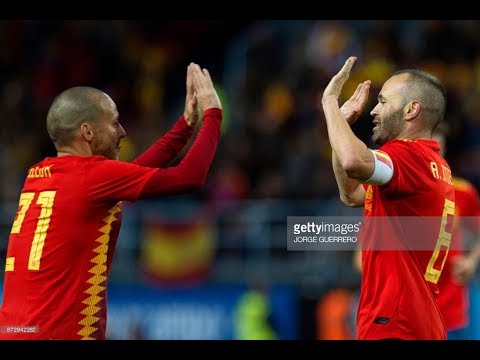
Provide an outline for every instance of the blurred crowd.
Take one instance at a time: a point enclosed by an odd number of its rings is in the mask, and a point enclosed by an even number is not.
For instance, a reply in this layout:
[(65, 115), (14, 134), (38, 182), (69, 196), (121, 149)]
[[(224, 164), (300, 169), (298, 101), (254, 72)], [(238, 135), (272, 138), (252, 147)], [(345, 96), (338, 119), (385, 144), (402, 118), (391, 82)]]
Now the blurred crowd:
[(359, 58), (344, 95), (349, 96), (359, 81), (371, 79), (373, 84), (368, 107), (354, 129), (368, 143), (372, 125), (369, 113), (382, 83), (396, 69), (415, 67), (430, 71), (439, 77), (446, 86), (448, 95), (447, 120), (451, 124), (447, 156), (455, 172), (480, 185), (480, 142), (479, 97), (480, 83), (480, 22), (471, 20), (413, 20), (409, 21), (363, 20), (276, 20), (251, 22), (240, 27), (217, 21), (176, 21), (164, 22), (115, 20), (101, 21), (4, 21), (0, 23), (0, 104), (2, 119), (0, 138), (0, 188), (4, 200), (15, 200), (27, 167), (45, 156), (55, 154), (44, 125), (46, 113), (54, 96), (67, 87), (78, 85), (92, 85), (109, 93), (118, 105), (122, 122), (128, 133), (122, 156), (123, 160), (129, 160), (149, 145), (175, 121), (183, 107), (185, 67), (192, 60), (210, 69), (225, 103), (226, 113), (223, 139), (203, 196), (214, 201), (254, 198), (307, 198), (336, 196), (336, 188), (330, 163), (330, 149), (319, 103), (324, 86), (350, 54)]
[[(2, 116), (2, 126), (0, 132), (0, 199), (15, 202), (27, 168), (46, 156), (56, 155), (46, 130), (45, 122), (48, 109), (55, 95), (69, 87), (81, 85), (96, 87), (108, 93), (117, 104), (121, 122), (129, 134), (124, 144), (123, 160), (128, 160), (146, 148), (173, 123), (181, 113), (176, 103), (184, 101), (186, 67), (190, 61), (198, 61), (211, 68), (218, 68), (217, 61), (221, 66), (222, 52), (216, 46), (240, 25), (232, 22), (226, 31), (224, 21), (165, 21), (97, 20), (53, 21), (25, 20), (1, 20), (0, 25), (0, 109)], [(165, 115), (173, 108), (177, 112), (171, 116)]]
[[(396, 70), (410, 68), (427, 70), (437, 76), (446, 87), (448, 98), (446, 120), (449, 125), (446, 156), (455, 175), (464, 177), (480, 188), (480, 20), (353, 20), (181, 21), (85, 20), (66, 21), (2, 20), (0, 26), (0, 253), (4, 254), (12, 218), (16, 212), (18, 195), (28, 168), (46, 156), (54, 156), (55, 152), (45, 128), (46, 113), (55, 95), (70, 86), (85, 85), (96, 87), (108, 93), (117, 104), (121, 122), (127, 132), (120, 159), (129, 161), (142, 152), (172, 125), (183, 111), (185, 96), (185, 71), (191, 60), (209, 69), (223, 103), (224, 117), (222, 138), (204, 189), (190, 196), (125, 208), (123, 240), (119, 242), (112, 270), (114, 280), (139, 281), (139, 268), (160, 280), (178, 281), (184, 277), (247, 283), (252, 279), (263, 286), (284, 282), (296, 285), (310, 301), (303, 302), (299, 316), (308, 323), (315, 313), (323, 319), (324, 308), (314, 309), (320, 294), (339, 287), (356, 289), (360, 277), (352, 270), (350, 252), (287, 252), (285, 244), (285, 220), (287, 216), (351, 215), (339, 202), (331, 164), (331, 151), (321, 107), (322, 90), (350, 55), (358, 56), (358, 60), (342, 95), (344, 101), (351, 95), (359, 82), (370, 79), (372, 83), (370, 97), (364, 113), (354, 126), (355, 133), (371, 147), (372, 118), (369, 113), (374, 106), (382, 84)], [(347, 314), (351, 295), (342, 293), (329, 302), (345, 308), (338, 314)], [(326, 313), (335, 314), (329, 304)]]
[(323, 89), (348, 56), (355, 55), (359, 59), (344, 92), (345, 100), (352, 94), (357, 84), (367, 79), (372, 81), (370, 100), (363, 115), (355, 126), (356, 133), (371, 146), (372, 118), (369, 113), (375, 104), (380, 87), (393, 71), (405, 68), (418, 68), (432, 72), (444, 83), (448, 93), (447, 120), (450, 126), (447, 155), (454, 172), (471, 180), (476, 186), (480, 186), (480, 122), (479, 118), (480, 62), (480, 21), (444, 21), (440, 20), (410, 21), (319, 21), (281, 21), (259, 22), (252, 26), (245, 41), (246, 54), (244, 78), (235, 85), (238, 92), (229, 94), (229, 100), (235, 101), (234, 109), (240, 109), (241, 116), (236, 119), (245, 128), (243, 133), (236, 132), (228, 142), (229, 151), (219, 152), (224, 160), (248, 176), (248, 196), (293, 198), (335, 196), (337, 192), (331, 168), (330, 148), (320, 103)]

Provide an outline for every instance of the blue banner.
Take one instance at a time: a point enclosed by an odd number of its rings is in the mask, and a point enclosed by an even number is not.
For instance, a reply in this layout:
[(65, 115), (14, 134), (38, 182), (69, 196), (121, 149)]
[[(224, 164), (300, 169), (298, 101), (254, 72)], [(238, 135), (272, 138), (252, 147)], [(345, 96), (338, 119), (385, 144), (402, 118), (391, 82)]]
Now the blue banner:
[(142, 287), (112, 287), (109, 291), (107, 336), (111, 339), (190, 340), (272, 339), (297, 339), (299, 335), (298, 326), (298, 298), (294, 289), (286, 286), (274, 286), (267, 291), (252, 289), (242, 285), (219, 285), (181, 290), (159, 290)]

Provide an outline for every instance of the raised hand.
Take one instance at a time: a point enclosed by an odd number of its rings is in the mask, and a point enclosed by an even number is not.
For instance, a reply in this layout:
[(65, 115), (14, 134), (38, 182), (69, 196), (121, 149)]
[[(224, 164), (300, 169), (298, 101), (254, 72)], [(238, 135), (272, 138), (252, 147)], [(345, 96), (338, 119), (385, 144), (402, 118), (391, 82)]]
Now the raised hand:
[(323, 94), (322, 101), (323, 102), (329, 98), (333, 98), (338, 100), (340, 94), (345, 83), (348, 79), (353, 65), (357, 59), (356, 57), (349, 57), (340, 71), (332, 78), (330, 82), (325, 89)]
[(342, 114), (351, 126), (358, 118), (362, 112), (367, 102), (370, 88), (371, 81), (367, 80), (359, 84), (356, 89), (353, 95), (341, 106), (340, 110)]
[(185, 103), (184, 118), (188, 125), (192, 127), (196, 125), (196, 124), (199, 119), (199, 112), (197, 104), (197, 98), (195, 92), (193, 81), (192, 68), (190, 64), (187, 68), (186, 87), (186, 98)]
[(209, 73), (207, 69), (202, 70), (198, 64), (192, 63), (190, 65), (193, 85), (195, 92), (196, 98), (199, 105), (204, 111), (210, 108), (217, 108), (222, 109), (222, 105), (220, 101), (219, 97), (215, 89), (211, 78)]

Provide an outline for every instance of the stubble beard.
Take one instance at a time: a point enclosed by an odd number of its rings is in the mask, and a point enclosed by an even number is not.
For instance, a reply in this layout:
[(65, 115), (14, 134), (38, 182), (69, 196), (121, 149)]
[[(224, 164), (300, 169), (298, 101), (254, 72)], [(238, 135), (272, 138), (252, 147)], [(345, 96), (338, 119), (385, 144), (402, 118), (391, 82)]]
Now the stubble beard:
[(383, 119), (380, 119), (380, 125), (378, 130), (372, 134), (371, 140), (377, 145), (382, 146), (387, 142), (391, 140), (396, 139), (401, 133), (403, 129), (403, 109), (399, 109), (393, 113), (389, 116)]

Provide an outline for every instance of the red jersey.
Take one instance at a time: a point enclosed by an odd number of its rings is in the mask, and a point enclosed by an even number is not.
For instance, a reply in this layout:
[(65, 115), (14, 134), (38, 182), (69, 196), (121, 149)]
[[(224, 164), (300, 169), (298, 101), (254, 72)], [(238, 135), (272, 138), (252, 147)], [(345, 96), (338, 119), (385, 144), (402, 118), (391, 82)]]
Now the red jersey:
[(106, 283), (120, 227), (120, 201), (125, 200), (133, 201), (137, 200), (145, 184), (158, 169), (143, 167), (134, 164), (106, 159), (101, 156), (66, 156), (45, 159), (30, 169), (20, 196), (19, 209), (12, 227), (8, 245), (2, 306), (0, 310), (0, 339), (104, 339), (106, 326)]
[[(363, 271), (357, 319), (357, 339), (383, 339), (387, 338), (410, 339), (446, 339), (446, 330), (436, 300), (436, 283), (440, 275), (443, 261), (439, 251), (434, 251), (439, 242), (443, 241), (441, 226), (443, 218), (453, 221), (454, 193), (449, 166), (439, 153), (438, 143), (430, 140), (392, 140), (383, 145), (380, 149), (391, 158), (394, 168), (393, 178), (383, 186), (366, 186), (364, 233), (365, 239), (381, 239), (387, 236), (394, 237), (389, 240), (398, 245), (398, 249), (386, 250), (374, 250), (362, 248), (362, 267)], [(438, 231), (425, 233), (432, 250), (412, 250), (404, 245), (410, 230), (406, 227), (387, 230), (374, 221), (375, 217), (384, 217), (388, 219), (407, 216), (412, 217), (438, 217)]]
[(178, 165), (165, 168), (186, 144), (193, 132), (182, 116), (170, 131), (163, 136), (131, 164), (107, 159), (101, 156), (80, 157), (74, 156), (47, 158), (30, 169), (21, 194), (16, 218), (13, 223), (8, 245), (2, 306), (0, 310), (0, 339), (105, 339), (107, 314), (107, 281), (121, 222), (121, 200), (134, 201), (140, 197), (145, 198), (187, 193), (199, 188), (203, 185), (216, 150), (220, 134), (222, 109), (212, 108), (204, 111), (203, 123), (191, 148)]
[[(438, 284), (439, 292), (438, 303), (446, 325), (447, 330), (454, 330), (466, 327), (469, 321), (468, 314), (469, 310), (468, 287), (457, 282), (454, 278), (452, 272), (452, 263), (455, 257), (462, 254), (463, 241), (462, 234), (462, 226), (457, 227), (453, 237), (455, 244), (449, 252), (443, 271), (442, 275)], [(480, 200), (478, 192), (472, 184), (466, 180), (454, 177), (453, 181), (455, 192), (455, 215), (460, 218), (468, 217), (467, 221), (473, 220), (474, 223), (462, 224), (473, 226), (473, 234), (480, 234), (480, 226), (479, 222), (474, 220), (480, 217)]]

